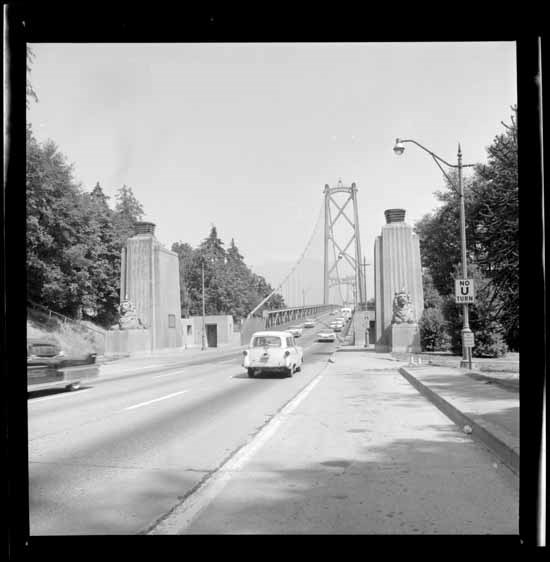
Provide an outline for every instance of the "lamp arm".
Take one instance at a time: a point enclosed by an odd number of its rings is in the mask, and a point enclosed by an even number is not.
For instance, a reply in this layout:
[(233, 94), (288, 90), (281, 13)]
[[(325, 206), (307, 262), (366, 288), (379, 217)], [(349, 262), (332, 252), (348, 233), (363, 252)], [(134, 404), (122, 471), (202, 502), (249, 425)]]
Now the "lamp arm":
[(397, 139), (402, 143), (409, 142), (415, 144), (423, 150), (429, 154), (435, 159), (440, 161), (447, 165), (447, 166), (455, 168), (458, 168), (458, 165), (449, 163), (416, 141), (412, 139)]
[(434, 161), (448, 181), (450, 186), (455, 193), (460, 196), (460, 194), (449, 175), (448, 175), (435, 157), (434, 156)]

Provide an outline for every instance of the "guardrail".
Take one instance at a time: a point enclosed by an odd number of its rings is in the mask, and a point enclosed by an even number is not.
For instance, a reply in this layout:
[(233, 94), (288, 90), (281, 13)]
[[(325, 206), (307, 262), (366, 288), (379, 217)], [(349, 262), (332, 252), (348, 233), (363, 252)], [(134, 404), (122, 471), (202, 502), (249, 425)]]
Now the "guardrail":
[(266, 330), (284, 325), (293, 322), (330, 311), (339, 309), (340, 305), (311, 305), (307, 306), (263, 311), (262, 317), (257, 316), (253, 316), (247, 319), (243, 324), (241, 328), (241, 344), (248, 344), (253, 333), (257, 331)]
[(341, 308), (337, 305), (309, 305), (311, 306), (297, 307), (284, 309), (265, 311), (263, 313), (263, 317), (265, 320), (265, 328), (267, 329), (289, 323), (298, 320), (303, 319)]

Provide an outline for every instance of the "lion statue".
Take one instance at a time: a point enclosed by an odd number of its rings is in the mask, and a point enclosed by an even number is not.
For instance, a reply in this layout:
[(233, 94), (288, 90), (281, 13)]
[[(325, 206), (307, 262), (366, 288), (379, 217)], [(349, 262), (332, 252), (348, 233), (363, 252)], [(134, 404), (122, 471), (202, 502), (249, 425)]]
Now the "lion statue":
[(403, 288), (400, 291), (395, 293), (393, 304), (393, 311), (392, 324), (409, 323), (415, 323), (416, 321), (414, 310), (410, 296)]
[(134, 304), (127, 298), (120, 303), (119, 308), (120, 317), (119, 322), (112, 327), (112, 329), (118, 329), (122, 330), (133, 329), (145, 329), (145, 327), (141, 320), (138, 316)]

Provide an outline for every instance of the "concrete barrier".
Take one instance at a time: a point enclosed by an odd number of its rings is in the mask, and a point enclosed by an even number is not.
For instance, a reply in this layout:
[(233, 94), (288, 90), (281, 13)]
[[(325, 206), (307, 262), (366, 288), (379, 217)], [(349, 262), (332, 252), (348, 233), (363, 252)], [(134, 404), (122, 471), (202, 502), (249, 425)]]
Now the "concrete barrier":
[(149, 329), (143, 329), (139, 330), (110, 330), (106, 332), (105, 345), (105, 355), (119, 354), (124, 353), (132, 353), (151, 350), (151, 335)]

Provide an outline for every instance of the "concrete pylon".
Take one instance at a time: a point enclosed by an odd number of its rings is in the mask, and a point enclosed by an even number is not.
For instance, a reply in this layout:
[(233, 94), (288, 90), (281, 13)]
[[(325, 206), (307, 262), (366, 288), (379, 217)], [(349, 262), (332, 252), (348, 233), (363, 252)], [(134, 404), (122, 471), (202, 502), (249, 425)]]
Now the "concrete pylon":
[(381, 234), (375, 239), (374, 257), (375, 292), (376, 308), (376, 337), (375, 342), (377, 351), (391, 351), (391, 325), (393, 313), (393, 301), (395, 293), (403, 289), (410, 295), (417, 323), (422, 314), (424, 305), (423, 298), (422, 275), (419, 241), (411, 226), (405, 223), (405, 209), (387, 209), (385, 213), (386, 223), (382, 228)]
[(150, 349), (182, 347), (182, 331), (180, 297), (179, 262), (178, 255), (166, 249), (154, 236), (155, 224), (148, 222), (137, 222), (135, 228), (135, 235), (129, 238), (122, 252), (121, 269), (121, 285), (120, 300), (130, 299), (138, 317), (150, 332)]

